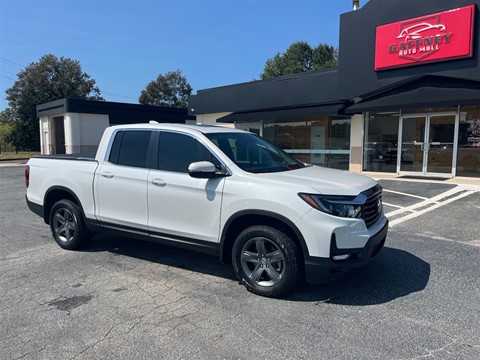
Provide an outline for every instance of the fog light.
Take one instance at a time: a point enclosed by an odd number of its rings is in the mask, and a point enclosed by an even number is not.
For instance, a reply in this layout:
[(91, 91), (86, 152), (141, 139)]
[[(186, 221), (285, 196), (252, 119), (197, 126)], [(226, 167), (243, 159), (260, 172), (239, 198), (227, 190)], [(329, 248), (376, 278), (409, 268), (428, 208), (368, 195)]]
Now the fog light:
[(333, 260), (335, 261), (346, 260), (350, 258), (351, 256), (351, 254), (345, 254), (343, 255), (337, 255), (332, 257)]

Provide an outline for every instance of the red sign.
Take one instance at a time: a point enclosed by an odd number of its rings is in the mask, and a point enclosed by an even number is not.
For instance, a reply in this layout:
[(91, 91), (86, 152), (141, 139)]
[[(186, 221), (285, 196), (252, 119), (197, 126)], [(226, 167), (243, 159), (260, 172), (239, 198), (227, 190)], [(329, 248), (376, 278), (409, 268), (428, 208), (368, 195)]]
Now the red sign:
[(467, 6), (438, 13), (376, 27), (375, 70), (381, 70), (389, 68), (421, 64), (426, 62), (448, 60), (472, 56), (473, 46), (473, 30), (475, 5)]

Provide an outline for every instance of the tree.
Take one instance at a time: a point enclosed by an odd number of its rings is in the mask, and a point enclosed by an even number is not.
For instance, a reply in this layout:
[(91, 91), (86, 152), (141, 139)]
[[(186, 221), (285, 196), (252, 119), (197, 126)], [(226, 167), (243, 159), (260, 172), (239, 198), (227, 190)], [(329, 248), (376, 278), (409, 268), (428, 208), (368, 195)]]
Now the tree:
[(313, 70), (320, 70), (318, 69), (337, 67), (338, 65), (338, 50), (334, 47), (330, 45), (326, 44), (320, 44), (315, 48), (313, 50)]
[(183, 76), (181, 71), (177, 69), (176, 71), (167, 72), (165, 75), (159, 74), (157, 78), (149, 83), (144, 90), (143, 89), (139, 98), (139, 103), (147, 105), (163, 106), (168, 107), (185, 108), (188, 106), (187, 101), (192, 92), (192, 88), (185, 76)]
[(12, 109), (11, 108), (7, 108), (0, 112), (0, 124), (5, 124), (12, 123), (14, 120), (15, 115)]
[(11, 135), (13, 125), (10, 123), (0, 123), (0, 153), (5, 152), (6, 152), (8, 147), (10, 138), (10, 133)]
[(332, 46), (325, 44), (319, 44), (317, 47), (313, 48), (306, 42), (300, 41), (294, 43), (283, 53), (279, 53), (272, 58), (267, 60), (262, 74), (261, 75), (261, 79), (267, 79), (289, 74), (293, 74), (298, 73), (325, 68), (334, 67), (338, 64), (338, 50)]
[(11, 88), (6, 91), (8, 101), (15, 117), (13, 132), (17, 146), (26, 150), (39, 150), (39, 129), (36, 111), (36, 105), (64, 98), (103, 100), (99, 89), (89, 75), (83, 72), (79, 61), (62, 57), (58, 58), (53, 55), (49, 54), (44, 56), (38, 61), (30, 64), (18, 74), (18, 79)]
[(12, 134), (13, 128), (14, 114), (11, 108), (7, 108), (0, 112), (0, 154), (2, 151), (7, 152), (7, 146), (11, 137), (11, 132)]

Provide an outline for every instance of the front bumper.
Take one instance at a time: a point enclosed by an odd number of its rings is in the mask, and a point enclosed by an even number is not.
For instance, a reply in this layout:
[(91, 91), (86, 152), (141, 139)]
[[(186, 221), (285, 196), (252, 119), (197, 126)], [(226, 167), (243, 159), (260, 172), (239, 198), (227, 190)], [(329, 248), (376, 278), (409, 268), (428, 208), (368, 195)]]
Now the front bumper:
[[(384, 246), (388, 230), (388, 219), (385, 224), (377, 233), (370, 237), (366, 244), (363, 248), (343, 249), (337, 249), (335, 235), (331, 236), (330, 257), (328, 258), (310, 256), (306, 256), (305, 261), (305, 272), (307, 282), (311, 284), (318, 284), (327, 282), (335, 279), (341, 276), (347, 271), (367, 265), (380, 251)], [(350, 254), (350, 259), (334, 261), (332, 256), (339, 255), (343, 255)]]

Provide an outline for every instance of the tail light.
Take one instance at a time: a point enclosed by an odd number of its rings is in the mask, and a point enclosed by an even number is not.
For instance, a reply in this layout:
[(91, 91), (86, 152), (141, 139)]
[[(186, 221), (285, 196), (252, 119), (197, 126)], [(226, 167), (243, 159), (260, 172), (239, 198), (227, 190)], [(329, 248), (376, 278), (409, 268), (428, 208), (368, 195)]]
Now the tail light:
[(29, 187), (30, 173), (30, 169), (29, 165), (26, 165), (25, 170), (25, 183), (27, 188)]

